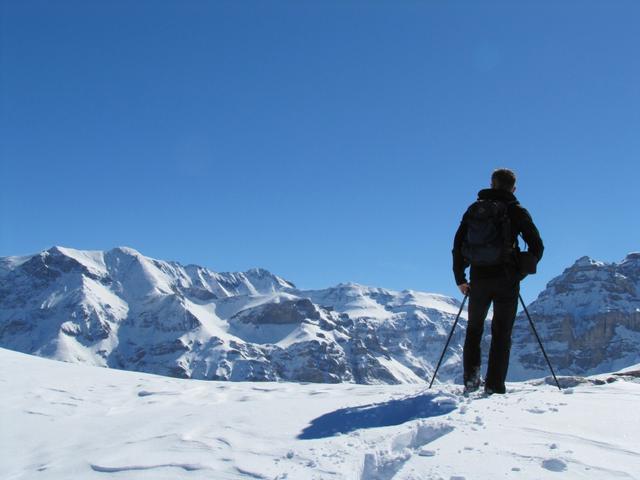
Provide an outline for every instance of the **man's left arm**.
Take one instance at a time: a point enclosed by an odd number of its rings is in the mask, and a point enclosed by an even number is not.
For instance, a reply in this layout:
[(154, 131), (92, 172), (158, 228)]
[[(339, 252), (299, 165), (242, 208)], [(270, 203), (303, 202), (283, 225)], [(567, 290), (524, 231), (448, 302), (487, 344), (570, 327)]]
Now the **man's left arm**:
[(541, 260), (544, 250), (544, 245), (539, 232), (530, 214), (526, 209), (521, 207), (519, 210), (519, 229), (522, 235), (522, 236), (528, 247), (528, 252), (529, 252), (536, 257), (538, 262)]

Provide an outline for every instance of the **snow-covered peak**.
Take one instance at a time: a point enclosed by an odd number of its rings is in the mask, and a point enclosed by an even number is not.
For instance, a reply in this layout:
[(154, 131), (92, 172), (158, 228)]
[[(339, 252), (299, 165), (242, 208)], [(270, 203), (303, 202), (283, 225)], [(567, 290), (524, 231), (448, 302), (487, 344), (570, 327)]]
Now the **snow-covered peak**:
[(119, 246), (110, 250), (109, 252), (125, 255), (137, 257), (142, 256), (140, 252), (133, 248), (126, 246)]
[(638, 279), (640, 272), (640, 263), (636, 259), (636, 255), (630, 254), (620, 263), (608, 263), (595, 260), (585, 256), (579, 259), (560, 275), (549, 282), (546, 288), (532, 305), (532, 309), (539, 313), (547, 315), (554, 315), (563, 312), (570, 312), (574, 315), (585, 316), (614, 311), (633, 312), (640, 306), (638, 295)]
[(244, 272), (247, 276), (248, 275), (259, 277), (273, 277), (274, 275), (269, 271), (263, 268), (258, 267), (254, 267)]
[(329, 305), (338, 312), (345, 313), (354, 318), (364, 317), (380, 321), (389, 320), (400, 312), (436, 310), (443, 313), (451, 313), (456, 314), (460, 304), (456, 299), (442, 295), (410, 290), (396, 291), (383, 288), (367, 286), (352, 282), (346, 282), (326, 289), (302, 291), (301, 294), (307, 296), (320, 305)]
[(273, 292), (279, 291), (283, 289), (294, 289), (296, 288), (294, 284), (278, 276), (263, 268), (253, 268), (244, 272), (244, 276), (248, 279), (255, 288), (262, 293)]
[(91, 273), (98, 276), (103, 276), (107, 275), (107, 269), (104, 260), (104, 253), (101, 251), (97, 251), (79, 250), (71, 248), (59, 246), (54, 246), (40, 254), (44, 257), (49, 256), (53, 258), (59, 258), (63, 257), (74, 261), (85, 268)]
[(133, 249), (119, 247), (105, 252), (105, 260), (111, 277), (117, 283), (119, 291), (128, 298), (137, 298), (149, 295), (164, 295), (174, 293), (174, 286), (180, 283), (180, 274), (168, 263), (155, 260), (144, 256)]
[(389, 290), (379, 287), (374, 287), (365, 285), (355, 282), (341, 282), (334, 286), (327, 289), (327, 290), (335, 292), (339, 292), (344, 295), (351, 296), (359, 296), (373, 294), (385, 294), (389, 293)]
[[(105, 251), (89, 251), (60, 246), (55, 246), (36, 254), (20, 257), (0, 257), (0, 275), (5, 275), (20, 268), (33, 277), (54, 279), (64, 274), (77, 276), (76, 284), (82, 275), (95, 279), (100, 279), (113, 285), (114, 289), (129, 298), (138, 298), (150, 295), (167, 295), (182, 291), (189, 291), (200, 298), (221, 298), (236, 295), (263, 295), (296, 289), (294, 284), (262, 268), (255, 268), (242, 272), (217, 273), (196, 265), (182, 266), (179, 262), (162, 261), (145, 256), (135, 249), (127, 246), (121, 246)], [(62, 284), (69, 280), (59, 280)]]
[(396, 296), (392, 293), (384, 289), (380, 288), (367, 287), (356, 283), (341, 283), (333, 287), (320, 290), (311, 290), (300, 292), (319, 305), (329, 305), (335, 310), (349, 315), (355, 317), (365, 317), (381, 319), (385, 318), (389, 315), (385, 310), (384, 306)]
[(85, 275), (92, 278), (104, 277), (107, 273), (102, 252), (96, 251), (83, 251), (59, 246), (55, 246), (35, 254), (19, 257), (6, 257), (0, 258), (0, 270), (6, 274), (10, 272), (21, 272), (34, 277), (53, 279), (65, 275)]
[(460, 301), (454, 298), (445, 295), (409, 290), (404, 290), (398, 294), (398, 305), (410, 306), (412, 305), (421, 307), (427, 309), (437, 310), (448, 313), (457, 314), (460, 306)]
[(588, 256), (584, 256), (580, 258), (579, 258), (570, 269), (589, 267), (596, 267), (605, 265), (604, 263), (599, 261), (595, 260)]
[(626, 268), (635, 268), (640, 270), (640, 252), (634, 252), (629, 254), (624, 258), (620, 264), (621, 267)]

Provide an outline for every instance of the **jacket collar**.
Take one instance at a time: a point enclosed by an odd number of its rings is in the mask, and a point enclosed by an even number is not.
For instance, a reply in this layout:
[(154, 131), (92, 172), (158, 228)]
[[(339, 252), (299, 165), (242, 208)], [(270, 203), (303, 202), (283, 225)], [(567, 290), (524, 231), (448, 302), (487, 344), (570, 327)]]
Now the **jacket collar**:
[(518, 203), (517, 199), (513, 193), (504, 190), (494, 189), (484, 189), (478, 192), (478, 199), (483, 200), (496, 200), (503, 201), (509, 203), (513, 202)]

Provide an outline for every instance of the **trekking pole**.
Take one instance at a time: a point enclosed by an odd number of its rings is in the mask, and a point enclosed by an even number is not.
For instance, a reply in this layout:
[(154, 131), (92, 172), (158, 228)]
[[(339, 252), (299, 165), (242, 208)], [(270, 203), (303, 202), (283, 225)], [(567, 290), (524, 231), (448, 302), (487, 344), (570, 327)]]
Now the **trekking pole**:
[(452, 337), (460, 316), (464, 307), (466, 301), (468, 297), (468, 294), (465, 294), (465, 296), (459, 310), (446, 343), (439, 360), (428, 388), (431, 388), (435, 379), (440, 366)]
[(530, 316), (526, 306), (520, 294), (519, 295), (520, 301), (523, 307), (533, 332), (537, 340), (548, 365), (550, 369), (557, 386), (561, 390), (562, 390), (554, 371), (550, 361), (546, 353), (542, 343)]

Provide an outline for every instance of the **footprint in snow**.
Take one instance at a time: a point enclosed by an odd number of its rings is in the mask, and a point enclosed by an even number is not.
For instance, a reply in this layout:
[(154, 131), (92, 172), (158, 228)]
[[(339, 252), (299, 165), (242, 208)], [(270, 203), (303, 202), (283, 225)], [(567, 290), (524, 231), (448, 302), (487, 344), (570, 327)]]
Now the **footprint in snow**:
[(453, 427), (445, 423), (435, 424), (422, 423), (395, 437), (392, 441), (389, 449), (370, 452), (365, 454), (361, 480), (391, 480), (415, 452), (420, 456), (429, 457), (435, 455), (435, 451), (425, 448), (431, 442), (452, 431)]
[(427, 457), (432, 457), (436, 455), (436, 453), (434, 450), (422, 448), (418, 451), (418, 455), (420, 456)]
[(177, 395), (181, 394), (179, 392), (169, 391), (153, 391), (141, 390), (137, 393), (138, 397), (145, 397), (155, 395)]
[(407, 448), (414, 449), (422, 447), (453, 431), (454, 427), (445, 423), (429, 424), (423, 423), (418, 425), (403, 434), (397, 435), (392, 442), (392, 449), (396, 451), (401, 451)]
[(534, 407), (527, 410), (530, 413), (537, 414), (541, 414), (545, 413), (546, 410), (536, 407)]
[(547, 459), (542, 462), (542, 467), (549, 471), (558, 472), (562, 472), (567, 470), (567, 464), (563, 461), (559, 459)]

